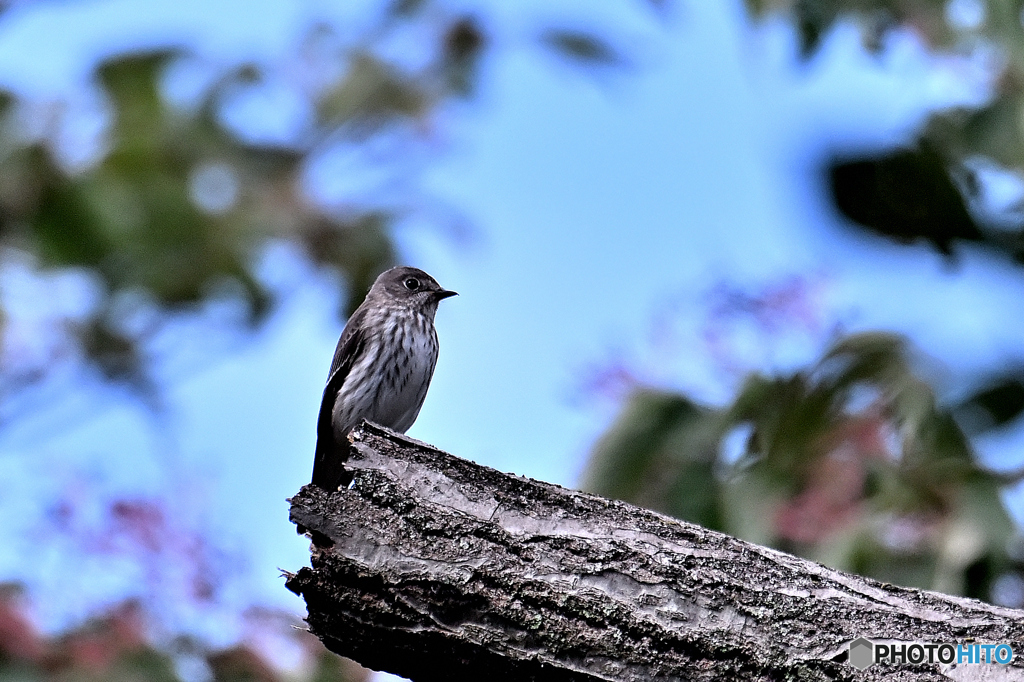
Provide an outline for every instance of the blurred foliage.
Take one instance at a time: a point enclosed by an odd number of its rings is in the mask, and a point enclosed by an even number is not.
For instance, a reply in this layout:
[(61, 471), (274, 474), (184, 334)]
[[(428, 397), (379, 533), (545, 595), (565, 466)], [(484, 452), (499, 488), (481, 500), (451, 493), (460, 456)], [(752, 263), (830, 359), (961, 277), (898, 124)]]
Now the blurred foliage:
[[(0, 92), (0, 415), (22, 391), (81, 363), (149, 395), (151, 371), (164, 332), (175, 323), (213, 311), (212, 323), (251, 329), (266, 320), (279, 292), (260, 275), (259, 259), (269, 245), (283, 243), (320, 269), (334, 271), (346, 286), (339, 314), (354, 308), (377, 274), (397, 258), (390, 229), (402, 215), (421, 209), (400, 192), (374, 192), (360, 176), (409, 176), (408, 148), (430, 136), (432, 120), (444, 103), (472, 94), (486, 38), (474, 18), (421, 2), (387, 5), (364, 34), (353, 37), (349, 27), (314, 26), (282, 63), (227, 65), (210, 63), (182, 49), (113, 55), (93, 68), (92, 99), (71, 93), (66, 101), (40, 102), (12, 92)], [(144, 601), (125, 603), (67, 632), (49, 637), (36, 631), (16, 588), (0, 586), (0, 680), (162, 680), (362, 682), (369, 672), (325, 650), (315, 638), (294, 629), (298, 620), (278, 615), (256, 629), (300, 655), (301, 670), (280, 671), (257, 640), (219, 649), (171, 630), (180, 627), (167, 603), (223, 617), (240, 609), (224, 596), (248, 568), (213, 532), (191, 528), (176, 506), (142, 496), (108, 500), (81, 486), (24, 511), (40, 515), (35, 550), (58, 560), (47, 569), (68, 575), (58, 586), (95, 577), (86, 567), (139, 570), (132, 588)], [(77, 310), (16, 291), (12, 281), (27, 274), (41, 282), (70, 277), (79, 291)], [(424, 59), (412, 66), (384, 53), (396, 34), (419, 27), (432, 43), (422, 45)], [(274, 119), (284, 90), (284, 110), (295, 110), (287, 134), (261, 135), (260, 118)], [(355, 187), (347, 196), (326, 198), (316, 188), (318, 172)], [(325, 158), (361, 156), (356, 163), (326, 168)], [(157, 637), (148, 637), (146, 625), (160, 620)], [(184, 94), (175, 90), (175, 78), (185, 81)], [(94, 140), (81, 132), (97, 128)]]
[[(1000, 497), (1022, 474), (995, 474), (979, 464), (970, 437), (1019, 424), (1024, 410), (1024, 370), (1011, 365), (980, 381), (971, 393), (951, 404), (940, 404), (930, 386), (915, 371), (906, 339), (876, 332), (841, 338), (809, 369), (779, 376), (750, 375), (731, 404), (720, 408), (699, 404), (683, 394), (634, 387), (617, 421), (595, 447), (584, 480), (585, 487), (880, 580), (968, 595), (1012, 606), (1024, 606), (1024, 556), (1019, 535)], [(784, 16), (795, 26), (803, 59), (813, 59), (830, 31), (840, 22), (860, 27), (866, 50), (881, 54), (892, 31), (911, 32), (933, 51), (982, 63), (991, 71), (992, 98), (977, 107), (935, 111), (913, 139), (900, 147), (829, 158), (823, 178), (836, 208), (857, 227), (900, 242), (922, 241), (949, 258), (967, 241), (1018, 264), (1024, 264), (1024, 201), (999, 211), (985, 205), (986, 171), (1014, 179), (1024, 198), (1024, 28), (1020, 0), (954, 0), (946, 3), (911, 0), (843, 0), (827, 3), (804, 0), (746, 0), (752, 17)]]
[(806, 0), (747, 0), (747, 8), (756, 18), (778, 13), (791, 19), (798, 32), (802, 54), (809, 59), (815, 55), (826, 35), (839, 22), (852, 22), (861, 28), (866, 48), (876, 53), (884, 49), (886, 35), (895, 30), (910, 31), (937, 52), (980, 60), (991, 70), (992, 98), (975, 109), (960, 107), (935, 112), (915, 139), (902, 148), (867, 152), (853, 158), (835, 157), (829, 161), (827, 173), (836, 207), (849, 219), (877, 233), (905, 243), (920, 238), (948, 256), (953, 253), (955, 242), (976, 242), (1019, 263), (1024, 263), (1024, 205), (1019, 203), (998, 216), (984, 215), (984, 180), (978, 175), (979, 162), (1015, 178), (1019, 184), (1024, 182), (1024, 32), (1021, 3), (1016, 0), (954, 0), (947, 2), (921, 2), (917, 0), (841, 0), (825, 3)]
[[(928, 241), (938, 250), (948, 256), (952, 254), (952, 245), (955, 240), (980, 242), (985, 239), (969, 212), (962, 196), (946, 171), (942, 160), (929, 146), (913, 150), (900, 150), (877, 157), (837, 163), (830, 167), (831, 186), (836, 207), (845, 215), (879, 234), (904, 242), (910, 242), (920, 238)], [(1024, 255), (1021, 251), (1015, 257)]]
[(606, 66), (621, 65), (625, 61), (624, 56), (600, 36), (573, 29), (551, 28), (542, 33), (541, 40), (563, 56), (583, 64), (598, 66)]
[(1024, 413), (1024, 369), (1012, 369), (988, 382), (960, 405), (957, 414), (958, 420), (968, 433), (978, 433), (1008, 425)]
[[(59, 101), (43, 105), (0, 90), (0, 262), (25, 262), (38, 275), (67, 271), (83, 272), (98, 298), (83, 315), (54, 314), (44, 332), (16, 333), (17, 317), (0, 287), (0, 405), (23, 388), (55, 374), (67, 360), (83, 360), (107, 378), (148, 390), (153, 341), (171, 320), (229, 300), (251, 325), (258, 325), (275, 304), (275, 291), (258, 274), (258, 260), (266, 244), (283, 242), (295, 246), (316, 266), (336, 271), (347, 285), (341, 313), (351, 312), (378, 273), (396, 262), (391, 230), (396, 221), (412, 213), (436, 219), (420, 193), (396, 191), (393, 186), (364, 188), (373, 178), (387, 177), (383, 184), (416, 175), (416, 143), (430, 137), (445, 102), (472, 96), (488, 38), (479, 20), (435, 0), (381, 1), (375, 20), (355, 36), (348, 27), (313, 26), (286, 64), (211, 65), (181, 49), (115, 55), (95, 67), (95, 89), (104, 106), (104, 130), (92, 153), (82, 153), (82, 140), (67, 131), (89, 126), (90, 111)], [(285, 103), (307, 114), (284, 139), (264, 140), (238, 124), (232, 108), (283, 86), (300, 102)], [(543, 31), (539, 44), (580, 64), (605, 65), (621, 58), (601, 36), (571, 28)], [(195, 70), (205, 82), (198, 95), (184, 105), (168, 96), (168, 73)], [(349, 197), (324, 199), (311, 186), (316, 173), (352, 187)], [(324, 159), (357, 156), (366, 151), (354, 165), (324, 169)], [(392, 49), (413, 35), (420, 44), (412, 50)], [(264, 103), (264, 111), (247, 111), (245, 117), (275, 116)], [(43, 350), (37, 337), (58, 336)]]
[[(114, 54), (93, 67), (91, 89), (42, 102), (19, 93), (0, 91), (0, 426), (16, 402), (30, 413), (55, 393), (62, 397), (82, 366), (154, 398), (153, 366), (189, 332), (203, 345), (219, 325), (249, 331), (266, 320), (281, 293), (261, 269), (260, 258), (281, 244), (322, 271), (333, 271), (344, 284), (339, 315), (352, 311), (379, 272), (396, 261), (392, 227), (407, 215), (433, 220), (439, 216), (415, 181), (437, 146), (439, 122), (450, 102), (473, 96), (489, 38), (479, 19), (441, 0), (383, 0), (366, 8), (365, 24), (311, 26), (292, 52), (265, 63), (213, 63), (185, 48)], [(238, 604), (224, 596), (250, 568), (208, 527), (192, 528), (183, 516), (194, 490), (176, 490), (172, 473), (162, 481), (167, 495), (129, 495), (106, 499), (88, 484), (78, 483), (25, 512), (39, 517), (33, 549), (55, 558), (44, 572), (61, 574), (56, 584), (72, 592), (95, 578), (91, 568), (139, 569), (131, 591), (141, 599), (60, 636), (44, 637), (33, 628), (14, 590), (0, 589), (0, 679), (281, 680), (255, 644), (214, 651), (202, 642), (173, 639), (177, 623), (169, 603), (204, 613), (237, 614)], [(614, 56), (601, 39), (582, 30), (544, 32), (539, 44), (579, 63), (606, 63)], [(290, 680), (364, 680), (367, 675), (305, 638), (306, 673)], [(13, 400), (53, 377), (59, 386), (42, 400)], [(146, 639), (143, 620), (160, 621), (164, 638)], [(206, 670), (180, 670), (183, 656)], [(63, 12), (57, 3), (38, 11)]]
[[(212, 76), (194, 106), (173, 105), (166, 94), (165, 73), (190, 56), (177, 50), (114, 56), (95, 68), (95, 84), (107, 110), (101, 149), (81, 164), (67, 161), (81, 153), (62, 140), (61, 129), (75, 125), (82, 112), (64, 110), (41, 130), (34, 119), (47, 113), (11, 93), (0, 93), (0, 256), (27, 252), (38, 270), (77, 268), (95, 277), (100, 299), (84, 317), (57, 324), (83, 356), (112, 379), (145, 384), (148, 343), (170, 317), (226, 297), (243, 305), (250, 323), (260, 323), (274, 302), (274, 294), (256, 273), (257, 255), (271, 239), (297, 245), (313, 263), (339, 271), (348, 285), (345, 307), (351, 310), (379, 272), (394, 263), (395, 253), (389, 229), (397, 216), (416, 207), (403, 206), (400, 199), (353, 197), (343, 205), (324, 205), (307, 186), (311, 163), (343, 145), (366, 145), (402, 127), (421, 128), (442, 101), (471, 93), (476, 62), (486, 39), (471, 17), (450, 15), (427, 64), (411, 69), (384, 58), (369, 46), (342, 44), (327, 26), (314, 27), (303, 50), (317, 57), (304, 66), (312, 71), (292, 91), (306, 97), (311, 116), (289, 140), (264, 142), (230, 124), (227, 113), (240, 96), (255, 93), (281, 76), (270, 68), (247, 63)], [(28, 366), (9, 354), (0, 357), (0, 383), (9, 388), (34, 380), (52, 370), (52, 357)], [(389, 8), (368, 39), (375, 44), (410, 22), (427, 22), (424, 8), (405, 3)], [(147, 325), (130, 322), (144, 312)]]
[[(286, 640), (300, 651), (301, 674), (280, 671), (255, 644), (241, 644), (222, 650), (211, 649), (195, 640), (180, 638), (171, 646), (157, 647), (147, 638), (146, 614), (138, 603), (128, 602), (59, 636), (48, 637), (38, 632), (29, 619), (18, 586), (0, 584), (0, 680), (17, 680), (21, 682), (59, 681), (64, 682), (127, 681), (175, 682), (200, 678), (215, 682), (365, 682), (369, 677), (369, 671), (324, 649), (315, 637), (279, 619), (266, 627), (275, 630), (272, 634)], [(188, 675), (181, 675), (183, 666), (187, 667)]]
[(914, 370), (906, 340), (892, 334), (864, 333), (839, 339), (811, 368), (783, 376), (750, 375), (732, 404), (721, 408), (699, 405), (683, 396), (644, 388), (634, 389), (616, 422), (595, 447), (583, 480), (585, 489), (632, 502), (762, 544), (793, 552), (835, 567), (895, 583), (1022, 605), (1024, 558), (1019, 552), (1017, 531), (1002, 502), (1000, 492), (1019, 477), (991, 473), (981, 465), (955, 415), (980, 414), (976, 428), (990, 428), (1019, 416), (1024, 402), (1019, 378), (1013, 383), (986, 389), (953, 406), (939, 405), (931, 388)]

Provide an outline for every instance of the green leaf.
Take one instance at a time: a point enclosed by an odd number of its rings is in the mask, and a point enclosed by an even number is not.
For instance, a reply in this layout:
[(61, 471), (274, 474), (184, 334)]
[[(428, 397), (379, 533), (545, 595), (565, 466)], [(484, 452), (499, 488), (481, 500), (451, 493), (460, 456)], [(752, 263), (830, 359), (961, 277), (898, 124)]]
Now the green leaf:
[(321, 98), (318, 104), (318, 117), (323, 124), (338, 125), (351, 121), (380, 125), (398, 116), (416, 117), (427, 108), (429, 101), (426, 95), (413, 80), (405, 78), (395, 70), (373, 55), (365, 52), (355, 55), (343, 80)]
[(698, 405), (680, 396), (644, 389), (633, 392), (616, 423), (596, 445), (583, 479), (583, 488), (598, 494), (628, 501), (713, 527), (718, 526), (720, 513), (715, 466), (722, 422), (718, 413)]

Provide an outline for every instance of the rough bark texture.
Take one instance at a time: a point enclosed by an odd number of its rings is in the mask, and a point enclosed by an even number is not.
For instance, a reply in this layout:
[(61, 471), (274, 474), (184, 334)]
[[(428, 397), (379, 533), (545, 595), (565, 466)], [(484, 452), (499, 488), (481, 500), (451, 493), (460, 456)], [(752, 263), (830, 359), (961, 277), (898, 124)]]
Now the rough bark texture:
[[(313, 539), (311, 566), (289, 576), (287, 585), (307, 601), (309, 628), (330, 649), (368, 666), (423, 682), (434, 680), (854, 680), (1024, 679), (1024, 612), (991, 606), (981, 602), (878, 583), (629, 505), (481, 467), (369, 423), (356, 430), (348, 468), (352, 483), (333, 494), (307, 485), (291, 501), (291, 519)], [(1015, 652), (1012, 665), (908, 666), (874, 665), (861, 673), (845, 662), (848, 642), (860, 635), (880, 639), (932, 642), (1010, 642)]]

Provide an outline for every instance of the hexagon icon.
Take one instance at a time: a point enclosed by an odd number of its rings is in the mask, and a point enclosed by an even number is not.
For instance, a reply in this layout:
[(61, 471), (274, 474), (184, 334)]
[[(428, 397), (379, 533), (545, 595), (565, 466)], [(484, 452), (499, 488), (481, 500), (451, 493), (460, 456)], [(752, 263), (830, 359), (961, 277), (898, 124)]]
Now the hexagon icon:
[(859, 670), (865, 669), (873, 664), (873, 644), (870, 640), (860, 637), (850, 643), (849, 647), (848, 660), (850, 664)]

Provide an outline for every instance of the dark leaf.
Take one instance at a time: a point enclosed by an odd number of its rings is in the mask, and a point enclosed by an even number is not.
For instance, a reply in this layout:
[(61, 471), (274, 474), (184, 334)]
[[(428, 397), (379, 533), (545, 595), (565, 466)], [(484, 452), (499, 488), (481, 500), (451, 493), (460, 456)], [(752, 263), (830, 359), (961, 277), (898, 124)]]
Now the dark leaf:
[(588, 65), (607, 66), (623, 65), (625, 61), (621, 54), (605, 41), (595, 35), (578, 31), (565, 29), (550, 29), (541, 36), (542, 42), (555, 50), (558, 54)]
[(389, 14), (400, 17), (404, 17), (412, 15), (421, 10), (426, 4), (425, 0), (394, 0), (388, 10)]
[(801, 56), (806, 59), (812, 56), (818, 49), (824, 37), (831, 29), (838, 17), (838, 8), (834, 2), (820, 2), (816, 0), (796, 0), (793, 10), (794, 18), (800, 37), (800, 46)]
[(83, 348), (109, 380), (118, 383), (128, 384), (148, 393), (150, 388), (143, 359), (140, 354), (139, 341), (113, 329), (103, 319), (95, 319), (79, 331)]
[(980, 432), (1003, 426), (1017, 419), (1024, 411), (1024, 380), (1019, 376), (1006, 376), (977, 392), (957, 407), (957, 413), (963, 423), (973, 432)]
[(981, 241), (984, 237), (967, 209), (963, 197), (951, 178), (944, 159), (925, 143), (917, 148), (897, 150), (851, 160), (834, 160), (829, 164), (828, 174), (832, 195), (838, 209), (851, 220), (877, 233), (905, 244), (921, 238), (932, 243), (936, 249), (947, 256), (952, 254), (955, 240)]
[(453, 92), (465, 95), (471, 92), (475, 79), (475, 68), (480, 54), (485, 42), (485, 37), (480, 28), (473, 19), (466, 17), (455, 22), (445, 35), (443, 51), (443, 67), (445, 71), (448, 86)]

